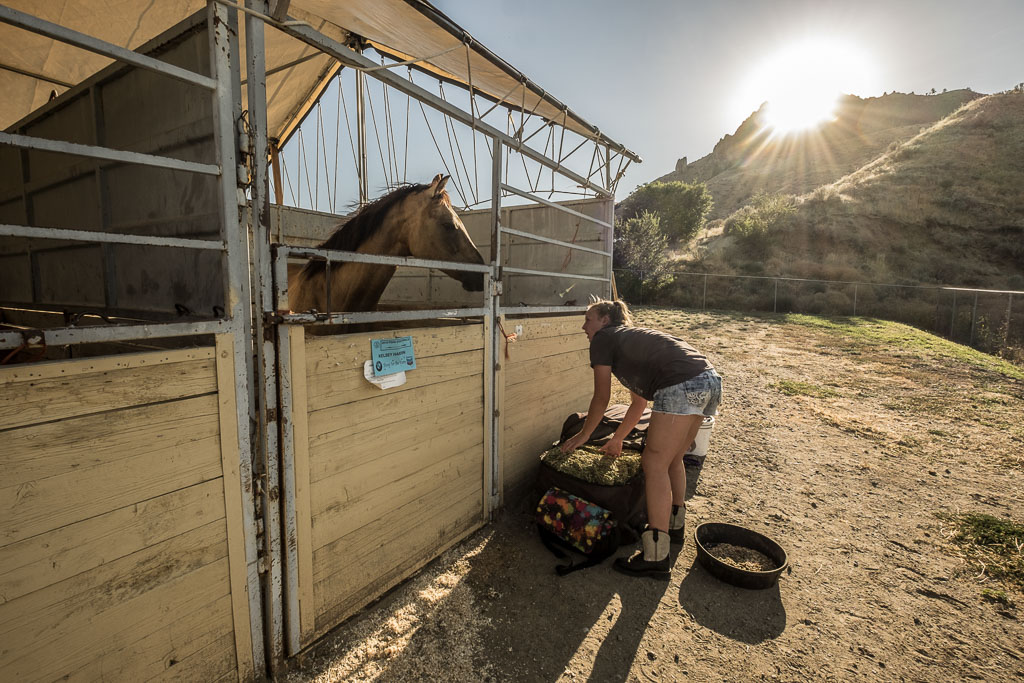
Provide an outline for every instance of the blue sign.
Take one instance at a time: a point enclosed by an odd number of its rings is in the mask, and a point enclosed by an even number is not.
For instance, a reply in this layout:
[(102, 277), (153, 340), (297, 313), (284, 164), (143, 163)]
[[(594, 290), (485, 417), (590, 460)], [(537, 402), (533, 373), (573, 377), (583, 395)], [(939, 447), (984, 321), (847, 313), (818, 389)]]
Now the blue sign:
[(413, 345), (411, 336), (371, 340), (371, 348), (374, 376), (382, 376), (397, 373), (402, 371), (416, 369)]

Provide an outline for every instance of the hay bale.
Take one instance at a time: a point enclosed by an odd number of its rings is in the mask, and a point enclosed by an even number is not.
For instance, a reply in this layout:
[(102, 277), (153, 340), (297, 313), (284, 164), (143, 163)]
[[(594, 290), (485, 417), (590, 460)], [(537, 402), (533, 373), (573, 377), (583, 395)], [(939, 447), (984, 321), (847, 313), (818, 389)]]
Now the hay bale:
[(586, 445), (571, 452), (564, 453), (556, 446), (544, 452), (541, 456), (542, 461), (558, 471), (590, 483), (611, 486), (623, 485), (635, 477), (641, 470), (641, 457), (638, 451), (624, 450), (619, 457), (613, 458), (601, 453), (599, 447)]

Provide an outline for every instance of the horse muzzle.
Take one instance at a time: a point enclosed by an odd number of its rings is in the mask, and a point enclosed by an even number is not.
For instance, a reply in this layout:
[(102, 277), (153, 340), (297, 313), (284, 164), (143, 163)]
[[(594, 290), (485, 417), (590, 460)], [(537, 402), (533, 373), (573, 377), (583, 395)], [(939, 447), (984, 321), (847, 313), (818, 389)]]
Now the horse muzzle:
[(471, 292), (479, 292), (483, 290), (484, 286), (484, 274), (476, 272), (444, 271), (446, 275), (448, 275), (461, 283), (464, 290)]

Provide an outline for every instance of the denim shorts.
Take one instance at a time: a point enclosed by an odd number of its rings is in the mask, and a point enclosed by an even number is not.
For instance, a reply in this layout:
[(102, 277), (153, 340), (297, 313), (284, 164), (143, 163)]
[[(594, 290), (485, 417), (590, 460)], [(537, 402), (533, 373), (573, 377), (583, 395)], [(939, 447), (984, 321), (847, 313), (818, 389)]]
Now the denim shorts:
[(680, 415), (700, 415), (711, 416), (716, 415), (722, 396), (722, 385), (721, 378), (712, 368), (703, 373), (682, 383), (667, 387), (655, 392), (651, 411)]

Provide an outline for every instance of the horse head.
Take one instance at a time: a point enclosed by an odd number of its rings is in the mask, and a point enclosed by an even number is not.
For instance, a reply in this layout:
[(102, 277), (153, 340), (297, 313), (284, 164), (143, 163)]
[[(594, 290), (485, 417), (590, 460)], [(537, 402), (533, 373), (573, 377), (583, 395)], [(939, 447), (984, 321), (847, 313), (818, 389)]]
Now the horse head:
[[(450, 177), (438, 174), (425, 189), (411, 194), (405, 201), (404, 212), (406, 239), (410, 255), (417, 258), (452, 261), (475, 264), (485, 264), (484, 260), (452, 205), (448, 194), (444, 189)], [(466, 291), (483, 291), (483, 273), (445, 270), (445, 274), (459, 281)]]

